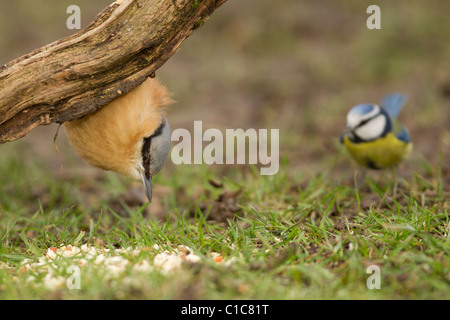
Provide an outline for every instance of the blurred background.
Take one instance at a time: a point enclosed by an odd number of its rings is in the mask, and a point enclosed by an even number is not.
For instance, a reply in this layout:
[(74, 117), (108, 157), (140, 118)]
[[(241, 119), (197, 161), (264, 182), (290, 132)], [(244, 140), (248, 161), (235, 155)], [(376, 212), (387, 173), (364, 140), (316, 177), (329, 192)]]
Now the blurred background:
[[(193, 129), (193, 120), (203, 120), (203, 128), (234, 129), (263, 128), (280, 130), (280, 154), (283, 164), (280, 170), (287, 175), (300, 175), (304, 179), (333, 169), (333, 180), (351, 178), (355, 167), (339, 144), (339, 135), (345, 128), (346, 114), (352, 106), (361, 103), (379, 103), (383, 95), (395, 92), (405, 93), (409, 99), (399, 118), (408, 127), (414, 143), (414, 151), (401, 168), (402, 175), (410, 178), (415, 171), (426, 177), (435, 174), (441, 158), (444, 180), (450, 184), (450, 24), (449, 17), (450, 4), (449, 0), (421, 1), (376, 1), (381, 9), (381, 30), (369, 30), (366, 26), (367, 8), (373, 1), (351, 0), (340, 1), (272, 0), (243, 1), (229, 0), (211, 16), (210, 20), (182, 44), (179, 51), (157, 72), (157, 76), (173, 92), (176, 103), (168, 108), (170, 127)], [(112, 1), (104, 0), (0, 0), (0, 65), (74, 32), (66, 28), (67, 7), (74, 4), (81, 7), (82, 27), (87, 26), (97, 14)], [(57, 141), (62, 156), (64, 167), (61, 174), (61, 161), (52, 141), (58, 125), (38, 127), (20, 141), (0, 145), (0, 166), (11, 174), (0, 178), (3, 190), (13, 198), (17, 183), (12, 177), (17, 170), (29, 170), (29, 180), (22, 182), (30, 187), (32, 198), (44, 194), (39, 189), (39, 175), (33, 176), (37, 163), (49, 170), (48, 179), (76, 179), (73, 188), (91, 190), (89, 179), (118, 179), (126, 185), (129, 181), (121, 177), (115, 178), (85, 164), (71, 148), (66, 139), (64, 128), (60, 130)], [(195, 166), (175, 166), (169, 160), (158, 181), (179, 172), (186, 172)], [(226, 176), (228, 168), (212, 165), (209, 169), (216, 177)], [(155, 191), (165, 193), (160, 184)]]

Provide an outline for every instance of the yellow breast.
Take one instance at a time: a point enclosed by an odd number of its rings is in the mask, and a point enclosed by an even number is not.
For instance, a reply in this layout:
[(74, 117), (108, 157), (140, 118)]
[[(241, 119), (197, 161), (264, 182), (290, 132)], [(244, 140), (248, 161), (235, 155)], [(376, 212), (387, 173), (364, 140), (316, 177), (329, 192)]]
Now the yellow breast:
[(412, 143), (399, 140), (394, 134), (390, 133), (383, 137), (373, 141), (365, 142), (355, 143), (350, 140), (348, 136), (344, 136), (343, 142), (350, 154), (358, 164), (374, 169), (380, 169), (397, 166), (412, 149)]

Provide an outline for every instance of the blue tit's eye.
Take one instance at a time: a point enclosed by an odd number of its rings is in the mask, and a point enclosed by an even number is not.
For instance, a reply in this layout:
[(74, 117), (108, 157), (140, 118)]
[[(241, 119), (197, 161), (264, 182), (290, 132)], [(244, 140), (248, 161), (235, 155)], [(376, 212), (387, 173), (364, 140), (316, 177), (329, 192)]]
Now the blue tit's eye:
[(371, 120), (374, 118), (368, 118), (370, 119), (366, 119), (360, 122), (359, 125), (355, 128), (358, 128), (366, 124)]

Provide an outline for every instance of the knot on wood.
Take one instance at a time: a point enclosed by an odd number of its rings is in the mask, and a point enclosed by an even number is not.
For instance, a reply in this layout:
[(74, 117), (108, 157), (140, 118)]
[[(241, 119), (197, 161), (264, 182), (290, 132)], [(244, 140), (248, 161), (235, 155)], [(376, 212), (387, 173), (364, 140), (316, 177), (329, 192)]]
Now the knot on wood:
[(173, 0), (173, 2), (176, 8), (179, 10), (183, 8), (187, 1), (188, 0)]
[(52, 123), (50, 116), (50, 114), (45, 114), (40, 116), (40, 123), (46, 125), (48, 125)]

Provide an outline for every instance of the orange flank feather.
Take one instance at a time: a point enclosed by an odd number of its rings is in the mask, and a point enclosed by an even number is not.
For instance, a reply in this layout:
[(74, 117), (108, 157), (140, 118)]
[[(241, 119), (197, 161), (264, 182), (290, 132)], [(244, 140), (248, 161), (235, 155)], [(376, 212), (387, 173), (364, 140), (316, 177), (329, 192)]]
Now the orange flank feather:
[(137, 179), (142, 178), (139, 170), (142, 160), (143, 139), (150, 136), (162, 123), (165, 115), (164, 105), (172, 104), (171, 93), (155, 79), (150, 78), (126, 94), (120, 96), (101, 108), (97, 111), (78, 120), (64, 123), (70, 142), (79, 155), (90, 164), (103, 169), (118, 172)]

